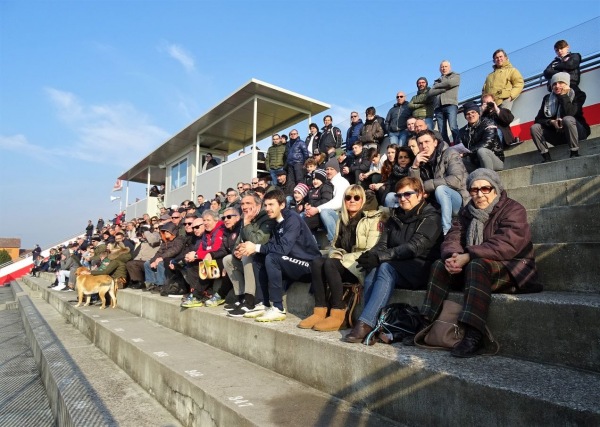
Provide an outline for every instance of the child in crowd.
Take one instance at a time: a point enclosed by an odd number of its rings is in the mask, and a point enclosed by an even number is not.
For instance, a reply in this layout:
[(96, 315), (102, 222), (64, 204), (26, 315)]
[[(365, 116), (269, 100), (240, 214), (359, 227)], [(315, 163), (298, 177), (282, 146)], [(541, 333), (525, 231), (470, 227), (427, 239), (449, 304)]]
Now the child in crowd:
[(304, 164), (304, 169), (305, 167), (306, 173), (304, 183), (310, 188), (312, 185), (313, 174), (314, 172), (317, 168), (317, 163), (315, 159), (316, 158), (311, 157), (306, 160)]
[(300, 183), (295, 186), (293, 193), (293, 200), (290, 206), (291, 209), (295, 210), (298, 214), (303, 214), (306, 201), (306, 197), (309, 190), (309, 188), (305, 183)]
[[(305, 211), (309, 207), (317, 207), (327, 202), (333, 198), (333, 186), (327, 179), (325, 170), (321, 169), (316, 169), (313, 174), (312, 186), (308, 191), (306, 203), (304, 207)], [(319, 227), (322, 227), (322, 223), (319, 215), (316, 215), (304, 218), (311, 231), (314, 233)]]

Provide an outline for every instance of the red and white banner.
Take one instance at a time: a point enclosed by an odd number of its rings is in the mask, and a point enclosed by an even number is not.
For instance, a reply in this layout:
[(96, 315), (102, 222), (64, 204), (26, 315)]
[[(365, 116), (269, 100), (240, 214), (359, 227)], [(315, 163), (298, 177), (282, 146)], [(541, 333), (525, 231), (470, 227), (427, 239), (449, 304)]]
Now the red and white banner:
[(121, 191), (123, 186), (122, 183), (123, 182), (119, 179), (117, 179), (113, 187), (112, 192), (119, 191)]

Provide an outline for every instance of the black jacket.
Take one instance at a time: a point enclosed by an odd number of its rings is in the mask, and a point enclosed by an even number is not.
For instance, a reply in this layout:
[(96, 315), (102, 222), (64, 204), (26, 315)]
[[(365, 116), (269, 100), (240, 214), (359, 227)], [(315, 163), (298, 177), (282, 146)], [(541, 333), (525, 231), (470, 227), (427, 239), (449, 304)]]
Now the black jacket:
[(567, 72), (570, 76), (570, 86), (578, 86), (580, 81), (580, 69), (581, 55), (578, 53), (569, 53), (563, 58), (555, 57), (553, 61), (547, 66), (543, 73), (544, 76), (549, 82), (553, 75), (560, 72)]
[(499, 106), (497, 113), (495, 108), (490, 108), (484, 105), (481, 116), (487, 118), (491, 120), (495, 123), (502, 133), (505, 146), (509, 146), (513, 144), (514, 140), (511, 129), (510, 130), (510, 125), (514, 119), (514, 116), (510, 110)]
[(306, 261), (311, 261), (315, 258), (321, 256), (316, 241), (307, 225), (297, 213), (286, 208), (282, 212), (283, 220), (276, 225), (269, 240), (266, 244), (260, 246), (260, 253), (265, 255), (270, 254), (276, 254)]
[(416, 258), (433, 261), (440, 258), (440, 247), (442, 239), (441, 214), (438, 209), (424, 201), (410, 211), (406, 212), (400, 208), (396, 208), (391, 216), (385, 223), (378, 243), (369, 251), (376, 254), (380, 262), (411, 259)]
[(481, 148), (486, 148), (492, 151), (500, 160), (504, 161), (504, 155), (502, 145), (497, 132), (497, 126), (491, 119), (485, 118), (480, 118), (479, 122), (472, 126), (467, 125), (460, 129), (458, 141), (471, 151), (470, 158), (473, 164), (478, 165), (477, 150)]
[(321, 129), (321, 136), (319, 142), (319, 152), (323, 153), (327, 153), (330, 148), (336, 148), (340, 147), (343, 142), (342, 134), (339, 128), (329, 125)]
[[(582, 91), (576, 86), (571, 88), (574, 92), (574, 97), (572, 102), (568, 95), (558, 95), (558, 101), (559, 105), (558, 114), (559, 117), (572, 116), (585, 128), (587, 133), (586, 138), (590, 133), (590, 128), (583, 115), (582, 107), (586, 99), (586, 93)], [(546, 116), (545, 111), (545, 107), (551, 95), (550, 93), (543, 98), (541, 106), (535, 119), (535, 123), (538, 123), (547, 128), (554, 129), (554, 128), (550, 121), (556, 119), (557, 115), (550, 117)]]

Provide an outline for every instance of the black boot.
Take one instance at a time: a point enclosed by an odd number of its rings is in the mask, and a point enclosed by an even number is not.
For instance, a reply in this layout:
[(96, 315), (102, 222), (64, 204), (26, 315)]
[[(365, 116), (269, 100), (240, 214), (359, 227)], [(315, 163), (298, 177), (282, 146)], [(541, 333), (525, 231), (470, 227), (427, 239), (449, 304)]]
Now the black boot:
[(545, 152), (547, 153), (542, 153), (542, 157), (543, 157), (542, 163), (551, 162), (552, 160), (549, 152)]
[(580, 157), (578, 150), (574, 151), (570, 151), (570, 158), (579, 157)]
[(476, 356), (479, 352), (484, 346), (483, 333), (477, 329), (469, 325), (465, 325), (465, 334), (461, 342), (456, 345), (451, 351), (451, 355), (455, 357), (468, 358)]

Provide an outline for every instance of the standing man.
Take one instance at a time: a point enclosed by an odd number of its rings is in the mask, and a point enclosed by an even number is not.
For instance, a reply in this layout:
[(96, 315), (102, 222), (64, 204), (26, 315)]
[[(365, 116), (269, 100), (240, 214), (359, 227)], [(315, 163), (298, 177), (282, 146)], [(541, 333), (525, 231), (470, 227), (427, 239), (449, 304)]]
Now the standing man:
[(458, 133), (457, 112), (458, 114), (458, 93), (460, 82), (460, 74), (452, 72), (450, 62), (445, 60), (440, 63), (441, 76), (435, 80), (433, 85), (428, 94), (428, 98), (432, 99), (434, 106), (434, 116), (436, 120), (438, 129), (441, 133), (444, 141), (450, 142), (447, 128), (449, 126), (453, 137), (452, 140), (456, 140)]
[[(358, 112), (354, 111), (350, 114), (351, 121), (350, 126), (347, 131), (346, 144), (346, 151), (349, 151), (353, 143), (359, 139), (361, 131), (364, 125), (363, 121), (359, 116)], [(347, 156), (350, 153), (346, 153)]]
[(202, 173), (218, 165), (217, 161), (214, 159), (211, 153), (206, 153), (204, 157), (205, 157), (204, 163), (203, 164), (201, 170)]
[(416, 83), (417, 89), (418, 89), (417, 94), (412, 97), (409, 103), (409, 107), (412, 113), (412, 117), (424, 119), (429, 129), (433, 129), (433, 120), (434, 108), (433, 101), (428, 95), (430, 88), (427, 79), (424, 77), (419, 77)]
[(425, 192), (429, 194), (430, 200), (434, 197), (441, 210), (442, 222), (442, 229), (445, 236), (451, 227), (452, 217), (457, 215), (460, 209), (469, 199), (469, 194), (466, 189), (466, 182), (468, 175), (460, 155), (457, 150), (449, 148), (445, 141), (439, 141), (433, 131), (425, 130), (418, 133), (417, 140), (420, 151), (416, 156), (413, 164), (410, 169), (410, 176), (421, 178)]
[(272, 144), (267, 151), (265, 162), (265, 165), (271, 176), (271, 182), (274, 186), (277, 182), (277, 173), (283, 170), (285, 163), (286, 145), (282, 143), (282, 141), (278, 133), (272, 136)]
[(488, 75), (482, 89), (482, 94), (488, 93), (492, 95), (496, 104), (511, 111), (514, 100), (520, 95), (524, 87), (524, 81), (522, 76), (518, 70), (512, 66), (504, 49), (497, 49), (493, 55), (493, 72)]
[(333, 127), (332, 122), (332, 115), (326, 115), (323, 120), (324, 124), (323, 128), (321, 130), (321, 137), (319, 141), (319, 152), (320, 152), (326, 155), (326, 159), (335, 156), (335, 152), (336, 148), (340, 148), (342, 146), (343, 140), (341, 132), (338, 127)]
[(556, 56), (552, 62), (548, 65), (544, 71), (544, 76), (548, 81), (548, 88), (551, 92), (550, 79), (556, 74), (560, 72), (567, 72), (570, 77), (570, 82), (569, 86), (572, 88), (579, 86), (580, 78), (580, 72), (581, 54), (570, 52), (570, 47), (566, 40), (559, 40), (554, 44), (554, 49)]
[(577, 87), (570, 88), (570, 75), (565, 72), (554, 74), (551, 80), (552, 92), (544, 97), (539, 111), (535, 119), (535, 123), (531, 128), (532, 139), (543, 158), (543, 162), (551, 161), (547, 143), (549, 142), (554, 145), (568, 144), (570, 149), (570, 157), (578, 157), (579, 145), (578, 141), (586, 139), (590, 133), (590, 128), (583, 115), (582, 107), (586, 99), (586, 94)]
[(296, 281), (311, 281), (310, 261), (321, 255), (313, 236), (303, 219), (295, 212), (285, 208), (285, 196), (279, 189), (265, 194), (264, 201), (265, 211), (270, 219), (274, 219), (277, 223), (267, 243), (261, 245), (249, 241), (239, 244), (238, 249), (242, 256), (250, 256), (256, 254), (255, 259), (257, 278), (263, 292), (263, 303), (266, 308), (264, 312), (256, 317), (256, 321), (262, 322), (281, 321), (286, 319), (286, 311), (283, 306), (283, 295), (286, 288), (284, 280), (289, 283)]
[(321, 135), (319, 131), (318, 125), (315, 123), (310, 123), (309, 128), (309, 135), (305, 138), (305, 143), (310, 156), (314, 155), (319, 153), (318, 146), (319, 148), (319, 142)]
[(298, 131), (295, 129), (290, 130), (290, 139), (288, 144), (287, 157), (288, 177), (291, 182), (295, 185), (304, 181), (304, 162), (310, 157), (305, 143), (300, 139)]
[(388, 112), (383, 127), (387, 130), (390, 141), (390, 144), (397, 144), (401, 146), (406, 145), (407, 133), (406, 121), (411, 115), (411, 111), (404, 92), (399, 91), (396, 96), (396, 102)]
[(205, 201), (205, 199), (203, 195), (199, 194), (197, 197), (197, 201), (196, 214), (197, 217), (201, 217), (203, 212), (206, 210), (210, 209), (210, 203), (209, 201)]

